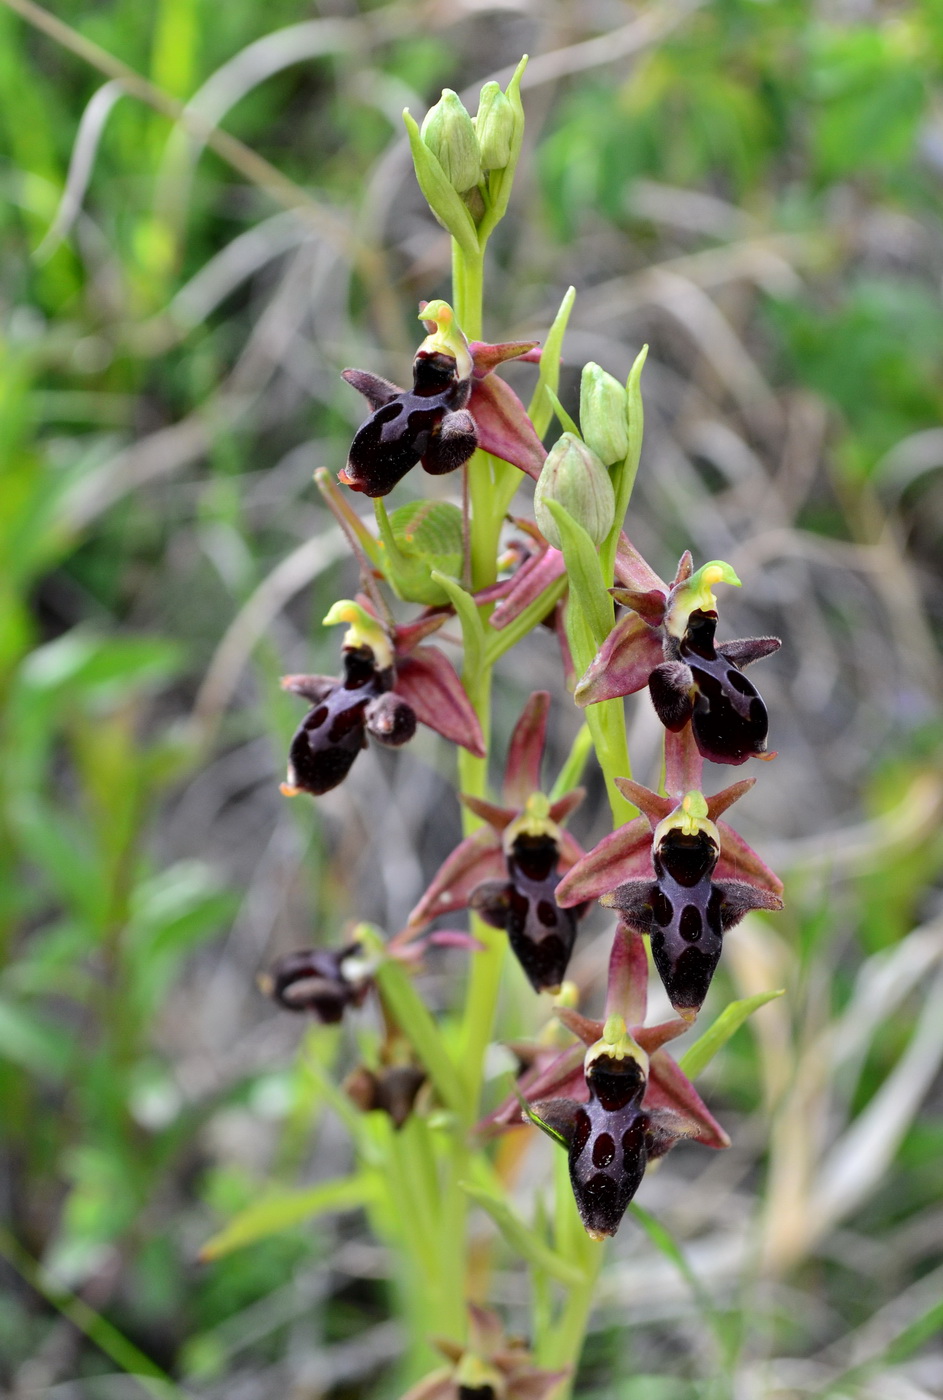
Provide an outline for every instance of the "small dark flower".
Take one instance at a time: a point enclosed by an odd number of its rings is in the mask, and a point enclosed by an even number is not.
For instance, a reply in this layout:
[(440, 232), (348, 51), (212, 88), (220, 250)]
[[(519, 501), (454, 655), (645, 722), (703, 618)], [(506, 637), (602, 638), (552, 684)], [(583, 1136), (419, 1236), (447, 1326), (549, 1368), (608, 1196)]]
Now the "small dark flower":
[(345, 1080), (342, 1087), (349, 1097), (362, 1112), (377, 1110), (385, 1111), (398, 1131), (410, 1117), (418, 1094), (426, 1080), (425, 1072), (413, 1063), (386, 1066), (374, 1071), (361, 1064)]
[(263, 992), (285, 1009), (296, 1012), (311, 1012), (323, 1023), (338, 1023), (347, 1007), (361, 1005), (372, 980), (362, 962), (363, 949), (359, 942), (354, 942), (341, 949), (302, 949), (280, 958), (267, 973), (260, 975), (259, 984)]
[(346, 600), (333, 605), (324, 624), (349, 623), (342, 650), (343, 677), (294, 675), (283, 678), (282, 686), (313, 703), (291, 741), (287, 779), (281, 790), (288, 796), (304, 791), (317, 797), (333, 789), (346, 777), (360, 751), (366, 747), (368, 734), (385, 746), (397, 747), (412, 739), (418, 720), (477, 753), (483, 753), (479, 722), (459, 680), (444, 654), (435, 648), (418, 646), (416, 641), (428, 628), (418, 626), (393, 629), (393, 637), (361, 604)]
[(584, 1067), (587, 1102), (566, 1098), (539, 1101), (527, 1107), (527, 1116), (567, 1148), (571, 1186), (585, 1230), (596, 1240), (615, 1234), (627, 1208), (639, 1188), (648, 1163), (666, 1153), (680, 1138), (697, 1136), (698, 1124), (669, 1108), (644, 1106), (649, 1074), (649, 1056), (630, 1035), (621, 1016), (613, 1015), (606, 1021), (601, 1038), (586, 1052)]
[[(601, 896), (602, 904), (618, 909), (628, 926), (650, 937), (653, 960), (673, 1006), (685, 1019), (693, 1019), (704, 1000), (721, 954), (723, 934), (753, 909), (780, 910), (782, 883), (726, 824), (713, 821), (753, 783), (738, 783), (707, 800), (697, 791), (689, 791), (677, 805), (634, 782), (619, 779), (619, 788), (646, 813), (605, 839), (570, 871), (558, 895), (561, 903)], [(638, 878), (653, 870), (654, 878)]]
[(714, 639), (718, 620), (712, 588), (719, 582), (740, 585), (729, 565), (714, 560), (694, 573), (690, 553), (683, 555), (673, 584), (665, 586), (628, 543), (619, 552), (616, 571), (621, 586), (611, 590), (616, 600), (632, 610), (619, 620), (575, 690), (581, 706), (632, 693), (647, 685), (658, 716), (668, 730), (677, 733), (690, 722), (701, 757), (720, 763), (739, 765), (751, 757), (767, 757), (768, 712), (757, 690), (742, 673), (743, 668), (780, 648), (778, 637), (743, 639), (717, 644)]
[(525, 1341), (516, 1337), (506, 1337), (496, 1314), (469, 1303), (470, 1326), (468, 1343), (464, 1346), (446, 1339), (436, 1339), (434, 1345), (448, 1359), (448, 1365), (430, 1374), (411, 1388), (400, 1400), (549, 1400), (569, 1370), (549, 1371), (537, 1368)]
[(537, 478), (546, 454), (520, 401), (507, 384), (487, 377), (506, 359), (529, 358), (535, 347), (533, 342), (496, 345), (468, 341), (455, 324), (452, 308), (442, 300), (422, 305), (420, 317), (431, 329), (413, 359), (413, 387), (407, 390), (365, 370), (343, 370), (343, 378), (367, 398), (373, 411), (354, 437), (340, 481), (370, 497), (385, 497), (417, 462), (430, 474), (446, 474), (466, 463), (478, 444)]
[(552, 803), (539, 790), (549, 696), (545, 691), (532, 695), (512, 735), (505, 772), (504, 795), (507, 806), (500, 806), (463, 794), (461, 800), (488, 825), (464, 839), (443, 864), (409, 918), (409, 927), (418, 931), (438, 916), (470, 906), (490, 925), (507, 931), (512, 949), (536, 991), (554, 990), (562, 983), (575, 940), (578, 922), (587, 907), (562, 909), (557, 903), (554, 893), (563, 873), (582, 855), (581, 848), (560, 825), (582, 800), (582, 790), (576, 789)]

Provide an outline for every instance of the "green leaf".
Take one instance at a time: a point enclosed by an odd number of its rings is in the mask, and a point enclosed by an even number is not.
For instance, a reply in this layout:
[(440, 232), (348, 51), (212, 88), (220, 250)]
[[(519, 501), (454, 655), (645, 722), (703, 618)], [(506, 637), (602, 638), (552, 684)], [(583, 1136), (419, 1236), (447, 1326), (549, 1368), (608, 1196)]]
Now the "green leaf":
[(679, 1061), (679, 1066), (688, 1078), (693, 1079), (700, 1074), (726, 1042), (757, 1009), (784, 994), (784, 988), (769, 992), (761, 993), (729, 1004), (704, 1034), (689, 1048)]
[(583, 1271), (565, 1259), (542, 1240), (516, 1214), (506, 1199), (482, 1187), (463, 1180), (459, 1186), (491, 1216), (510, 1246), (530, 1264), (570, 1286), (578, 1286), (586, 1280)]
[[(598, 552), (589, 535), (558, 502), (548, 499), (544, 502), (559, 527), (569, 583), (570, 606), (576, 605), (584, 616), (596, 647), (600, 646), (612, 628), (614, 618), (612, 600), (604, 583)], [(582, 659), (575, 658), (578, 670)]]
[(406, 109), (403, 116), (409, 139), (416, 176), (421, 190), (437, 220), (451, 233), (467, 256), (478, 257), (480, 252), (478, 234), (469, 210), (449, 181), (438, 160), (422, 140), (419, 127)]
[(484, 628), (478, 608), (470, 594), (454, 579), (434, 569), (430, 573), (431, 578), (440, 585), (454, 606), (462, 628), (464, 651), (463, 673), (473, 676), (479, 674), (482, 665), (486, 639)]
[(284, 1230), (290, 1229), (317, 1215), (360, 1207), (372, 1200), (376, 1193), (376, 1181), (364, 1174), (334, 1179), (303, 1190), (278, 1193), (242, 1211), (204, 1245), (200, 1252), (202, 1261), (216, 1260), (238, 1249)]
[(569, 286), (547, 336), (541, 355), (538, 381), (527, 412), (538, 436), (542, 438), (549, 426), (553, 413), (550, 391), (555, 395), (559, 384), (560, 362), (563, 339), (575, 299), (575, 287)]
[(0, 1057), (18, 1065), (43, 1079), (58, 1081), (64, 1077), (72, 1065), (75, 1048), (73, 1037), (66, 1032), (61, 1025), (51, 1023), (10, 1002), (0, 1001)]

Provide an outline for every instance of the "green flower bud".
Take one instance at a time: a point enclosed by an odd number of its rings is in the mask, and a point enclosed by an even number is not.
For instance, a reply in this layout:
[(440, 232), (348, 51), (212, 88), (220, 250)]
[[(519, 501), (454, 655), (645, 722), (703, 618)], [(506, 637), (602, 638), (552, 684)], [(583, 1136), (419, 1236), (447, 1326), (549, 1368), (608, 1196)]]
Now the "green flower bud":
[(583, 438), (607, 467), (624, 460), (629, 448), (627, 409), (627, 394), (621, 383), (595, 363), (587, 363), (582, 371), (580, 395), (580, 424)]
[(502, 170), (509, 164), (515, 121), (514, 112), (510, 101), (497, 82), (492, 81), (484, 85), (481, 91), (478, 111), (474, 119), (474, 123), (480, 154), (482, 171)]
[(439, 102), (429, 110), (420, 129), (421, 139), (438, 161), (451, 185), (460, 194), (476, 186), (481, 178), (481, 168), (478, 143), (472, 120), (457, 94), (449, 89), (445, 89)]
[(536, 487), (534, 501), (537, 523), (548, 542), (557, 549), (563, 548), (558, 528), (546, 503), (547, 499), (559, 503), (588, 533), (594, 544), (601, 544), (612, 528), (615, 514), (614, 489), (606, 467), (596, 454), (573, 433), (565, 432), (550, 450)]

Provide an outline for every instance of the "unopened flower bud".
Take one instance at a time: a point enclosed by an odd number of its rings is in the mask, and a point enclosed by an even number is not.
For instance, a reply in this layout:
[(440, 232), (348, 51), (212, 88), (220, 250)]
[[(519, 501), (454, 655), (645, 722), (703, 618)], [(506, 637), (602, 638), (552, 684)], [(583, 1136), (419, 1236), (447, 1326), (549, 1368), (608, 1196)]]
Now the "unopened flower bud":
[(624, 460), (629, 448), (627, 408), (627, 394), (621, 383), (595, 363), (591, 362), (585, 365), (582, 372), (580, 394), (580, 427), (585, 442), (607, 467)]
[(481, 167), (484, 172), (492, 170), (502, 170), (509, 164), (515, 119), (511, 103), (496, 81), (484, 85), (481, 91), (478, 110), (474, 123), (480, 154)]
[(601, 544), (612, 528), (615, 514), (614, 490), (607, 469), (595, 452), (572, 433), (565, 432), (549, 451), (536, 487), (534, 501), (537, 522), (546, 539), (554, 548), (562, 549), (562, 542), (557, 525), (546, 505), (548, 499), (557, 502), (588, 533), (594, 544)]
[(448, 180), (460, 195), (477, 185), (481, 177), (481, 167), (478, 142), (473, 122), (457, 94), (449, 89), (445, 89), (439, 102), (429, 110), (420, 129), (421, 139), (437, 159)]

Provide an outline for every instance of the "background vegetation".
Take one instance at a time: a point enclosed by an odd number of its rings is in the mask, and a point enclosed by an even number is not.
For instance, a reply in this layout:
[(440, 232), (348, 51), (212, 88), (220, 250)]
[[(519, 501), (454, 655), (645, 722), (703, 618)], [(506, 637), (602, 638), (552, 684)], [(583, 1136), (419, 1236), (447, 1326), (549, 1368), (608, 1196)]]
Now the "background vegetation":
[[(371, 750), (346, 785), (317, 804), (283, 802), (276, 788), (297, 706), (276, 688), (282, 670), (333, 671), (336, 640), (317, 626), (330, 598), (351, 590), (340, 540), (310, 481), (317, 465), (339, 468), (362, 407), (338, 375), (353, 363), (403, 380), (418, 299), (444, 293), (449, 245), (415, 190), (399, 112), (502, 74), (526, 51), (527, 148), (510, 216), (495, 239), (489, 337), (541, 336), (569, 282), (578, 292), (565, 355), (624, 374), (645, 340), (647, 439), (629, 534), (664, 575), (682, 550), (729, 559), (748, 586), (726, 612), (733, 635), (775, 631), (786, 639), (764, 685), (780, 757), (744, 814), (743, 833), (788, 880), (785, 915), (748, 921), (731, 936), (726, 992), (786, 987), (711, 1067), (711, 1104), (735, 1140), (716, 1160), (681, 1147), (639, 1196), (683, 1245), (697, 1288), (628, 1220), (609, 1259), (577, 1394), (589, 1400), (689, 1400), (718, 1366), (738, 1397), (939, 1397), (943, 1278), (943, 1016), (941, 626), (943, 19), (936, 3), (823, 0), (452, 4), (173, 0), (55, 5), (62, 33), (46, 34), (0, 4), (0, 1095), (0, 1384), (15, 1397), (116, 1398), (143, 1393), (126, 1372), (169, 1373), (187, 1396), (393, 1398), (403, 1335), (386, 1255), (355, 1212), (325, 1215), (214, 1261), (199, 1261), (204, 1241), (273, 1185), (313, 1183), (344, 1172), (347, 1141), (323, 1071), (352, 1065), (357, 1049), (332, 1030), (309, 1033), (261, 999), (253, 978), (279, 951), (336, 938), (354, 914), (395, 930), (459, 830), (446, 749), (427, 735), (395, 760)], [(504, 729), (555, 664), (549, 632), (502, 681)], [(589, 925), (574, 967), (589, 1006), (601, 990), (600, 948)], [(428, 994), (445, 1009), (463, 961), (445, 952), (429, 967)], [(653, 764), (658, 722), (634, 701), (632, 749)], [(512, 985), (502, 1027), (509, 1036), (529, 1028)], [(498, 1300), (513, 1326), (521, 1283), (509, 1269)], [(553, 737), (562, 755), (579, 720), (561, 703)], [(150, 83), (126, 96), (108, 54)], [(578, 835), (593, 840), (597, 792)]]

